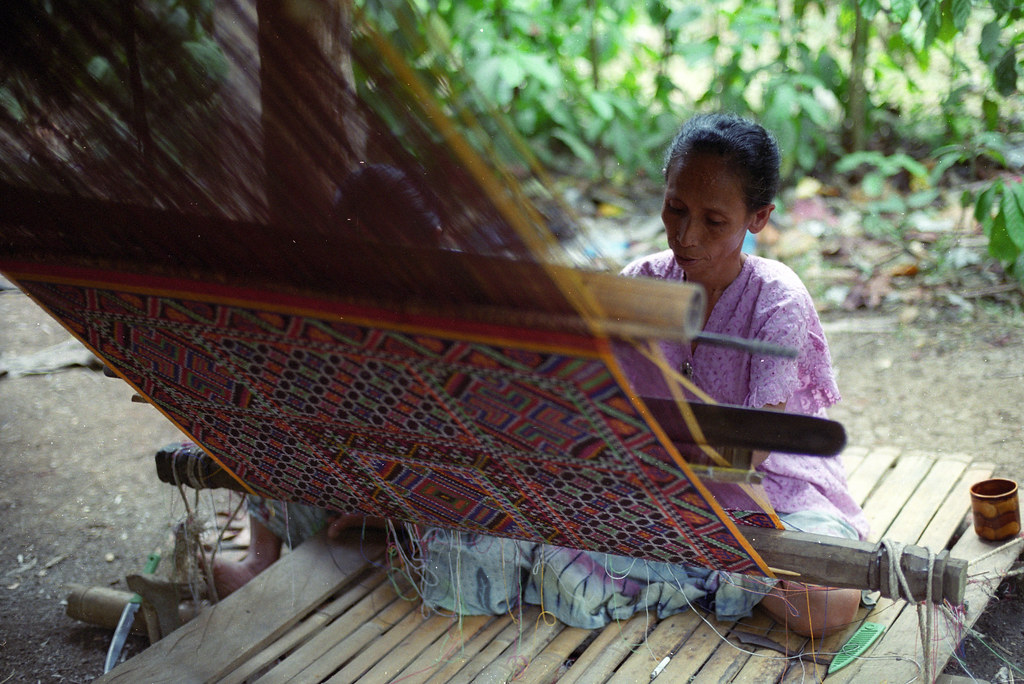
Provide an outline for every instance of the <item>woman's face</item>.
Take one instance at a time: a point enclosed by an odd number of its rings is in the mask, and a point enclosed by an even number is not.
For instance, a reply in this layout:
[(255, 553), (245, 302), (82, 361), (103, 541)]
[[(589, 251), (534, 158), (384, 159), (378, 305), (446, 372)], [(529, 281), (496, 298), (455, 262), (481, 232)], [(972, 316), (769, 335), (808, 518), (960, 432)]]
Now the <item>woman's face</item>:
[(692, 153), (668, 171), (662, 215), (669, 246), (690, 281), (699, 283), (712, 290), (722, 290), (738, 276), (743, 263), (742, 246), (746, 230), (756, 234), (763, 228), (775, 205), (768, 205), (756, 211), (747, 210), (740, 178), (731, 171), (719, 155), (704, 153)]

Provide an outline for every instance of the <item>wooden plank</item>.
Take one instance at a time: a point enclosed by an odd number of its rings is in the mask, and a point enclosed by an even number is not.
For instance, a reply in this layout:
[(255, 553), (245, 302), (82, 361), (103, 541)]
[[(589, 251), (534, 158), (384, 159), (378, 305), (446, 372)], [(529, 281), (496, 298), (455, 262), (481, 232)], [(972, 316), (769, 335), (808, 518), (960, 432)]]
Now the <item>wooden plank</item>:
[(889, 447), (881, 447), (872, 450), (865, 458), (863, 462), (848, 480), (848, 487), (853, 497), (858, 503), (863, 504), (869, 495), (878, 484), (883, 475), (898, 457), (899, 449)]
[[(442, 667), (432, 672), (430, 677), (427, 681), (431, 684), (441, 684), (449, 682), (454, 676), (465, 668), (471, 667), (476, 657), (494, 639), (502, 635), (511, 626), (515, 626), (511, 616), (506, 614), (489, 620), (481, 629), (473, 633), (468, 629), (459, 634), (461, 642), (458, 648), (458, 655), (445, 660)], [(463, 622), (464, 626), (473, 618), (467, 618)]]
[(844, 466), (846, 477), (849, 479), (853, 474), (862, 464), (865, 460), (869, 452), (866, 447), (848, 447), (842, 452), (841, 457)]
[(750, 656), (733, 681), (737, 684), (759, 684), (778, 681), (793, 663), (803, 663), (794, 657), (803, 650), (808, 640), (790, 631), (781, 623), (775, 623), (766, 636), (785, 648), (785, 654), (769, 648), (753, 648)]
[(371, 642), (342, 668), (325, 681), (329, 684), (350, 684), (380, 662), (386, 666), (385, 673), (390, 674), (384, 679), (388, 681), (417, 655), (418, 653), (398, 650), (397, 646), (417, 629), (426, 629), (428, 620), (416, 607), (416, 602), (408, 601), (410, 609), (401, 620), (385, 630)]
[(877, 541), (883, 537), (889, 526), (912, 495), (933, 464), (932, 460), (920, 455), (902, 456), (892, 469), (887, 472), (874, 491), (864, 503), (863, 508), (870, 526), (868, 541)]
[(870, 612), (868, 608), (862, 606), (858, 610), (853, 621), (843, 629), (816, 642), (812, 648), (808, 642), (805, 646), (806, 652), (819, 654), (826, 662), (822, 665), (806, 660), (800, 668), (792, 667), (781, 680), (782, 684), (802, 684), (808, 681), (818, 682), (825, 679), (829, 663), (834, 656), (865, 621)]
[[(969, 584), (965, 604), (966, 610), (961, 624), (955, 626), (948, 624), (944, 616), (933, 608), (933, 622), (937, 634), (964, 634), (983, 613), (994, 590), (1020, 553), (1023, 540), (1019, 538), (1008, 544), (996, 544), (980, 539), (972, 530), (964, 534), (952, 549), (952, 556), (973, 559), (969, 567), (972, 580)], [(917, 611), (909, 608), (901, 613), (893, 626), (879, 641), (871, 652), (873, 659), (855, 663), (846, 669), (858, 666), (846, 681), (907, 681), (918, 674), (919, 663), (908, 659), (912, 653), (918, 659), (921, 653)], [(940, 670), (958, 645), (947, 638), (932, 640), (933, 651), (931, 657), (936, 670)]]
[[(322, 681), (340, 666), (345, 664), (362, 652), (375, 640), (380, 638), (403, 620), (415, 608), (415, 603), (402, 598), (398, 598), (383, 608), (367, 622), (357, 623), (355, 629), (351, 630), (350, 625), (346, 625), (347, 635), (324, 652), (320, 654), (311, 662), (307, 660), (297, 676), (291, 676), (270, 680), (274, 682), (288, 682), (289, 684), (318, 683)], [(347, 615), (343, 620), (348, 623)], [(257, 681), (264, 684), (263, 680)]]
[[(239, 591), (200, 613), (197, 617), (144, 651), (95, 681), (103, 683), (166, 680), (169, 662), (176, 665), (174, 680), (197, 682), (213, 681), (236, 668), (286, 632), (367, 565), (367, 558), (379, 557), (384, 547), (376, 542), (362, 541), (356, 532), (337, 543), (329, 543), (323, 534), (307, 541), (265, 570)], [(303, 567), (303, 573), (294, 573), (294, 567)]]
[[(436, 667), (446, 650), (440, 642), (447, 634), (452, 625), (457, 623), (457, 619), (445, 614), (434, 614), (425, 618), (420, 611), (416, 611), (419, 615), (421, 624), (399, 644), (392, 648), (390, 652), (381, 657), (372, 668), (360, 675), (358, 681), (375, 682), (400, 680), (404, 683), (425, 680)], [(476, 616), (472, 619), (483, 624), (488, 618), (484, 616)], [(424, 656), (430, 658), (426, 662), (417, 665)], [(355, 678), (347, 681), (357, 681)]]
[[(755, 652), (755, 650), (729, 640), (717, 622), (711, 621), (707, 626), (711, 636), (713, 652), (702, 664), (694, 679), (701, 682), (731, 682), (746, 665)], [(752, 616), (734, 624), (729, 632), (740, 630), (767, 635), (772, 627), (774, 621), (762, 611), (755, 611)], [(678, 659), (674, 659), (662, 676), (675, 672), (673, 667)], [(665, 683), (675, 681), (675, 676), (665, 679)]]
[[(962, 460), (944, 459), (933, 463), (927, 474), (908, 501), (887, 529), (886, 537), (905, 543), (912, 543), (916, 542), (931, 520), (947, 499), (954, 486), (960, 479), (967, 466)], [(942, 551), (952, 535), (952, 528), (940, 547), (932, 550)]]
[(479, 652), (462, 667), (455, 676), (450, 679), (450, 684), (470, 684), (477, 681), (477, 676), (497, 658), (501, 656), (511, 646), (521, 642), (525, 631), (540, 618), (540, 610), (535, 606), (527, 606), (514, 619), (510, 619), (504, 629), (483, 645)]
[(379, 571), (368, 575), (348, 588), (339, 596), (316, 610), (296, 626), (221, 680), (218, 684), (242, 684), (252, 678), (262, 670), (272, 665), (285, 654), (297, 648), (307, 641), (326, 625), (343, 613), (386, 580), (385, 572)]
[(651, 674), (664, 658), (674, 653), (679, 646), (683, 644), (701, 622), (700, 616), (691, 608), (683, 613), (674, 615), (660, 621), (644, 642), (618, 669), (610, 680), (610, 684), (629, 684), (633, 682), (649, 680)]
[[(501, 619), (490, 616), (470, 616), (461, 619), (454, 615), (440, 614), (432, 617), (422, 630), (416, 630), (398, 649), (414, 651), (419, 655), (393, 678), (405, 684), (423, 684), (443, 666), (453, 663), (453, 658), (460, 653), (465, 654), (465, 645), (475, 639), (480, 632)], [(377, 675), (375, 667), (358, 680), (369, 684), (373, 682), (381, 681), (382, 677)], [(435, 626), (433, 620), (439, 621)], [(385, 665), (382, 661), (378, 666)]]
[(565, 627), (539, 654), (532, 658), (525, 670), (515, 680), (516, 684), (548, 684), (556, 679), (558, 671), (566, 662), (571, 655), (586, 639), (591, 634), (592, 630), (570, 627)]
[[(992, 471), (992, 465), (976, 465), (967, 469), (939, 506), (927, 528), (918, 536), (917, 542), (935, 550), (944, 548), (954, 533), (956, 528), (969, 506), (967, 491), (974, 478), (985, 479)], [(905, 644), (919, 638), (918, 634), (916, 610), (905, 602), (881, 598), (866, 619), (886, 625), (887, 631), (865, 656), (874, 657), (886, 641)], [(852, 682), (865, 681), (858, 678), (862, 667), (867, 661), (857, 661), (830, 677), (828, 682)], [(963, 558), (955, 546), (950, 555), (955, 558)], [(973, 593), (969, 582), (967, 597)], [(969, 567), (969, 573), (974, 571)]]
[(402, 600), (398, 598), (393, 586), (385, 582), (357, 603), (347, 612), (326, 626), (272, 670), (256, 681), (262, 684), (273, 684), (277, 682), (291, 682), (304, 670), (345, 640), (362, 625), (373, 619), (379, 612)]
[[(703, 681), (714, 681), (715, 673), (720, 671), (716, 663), (711, 662), (713, 654), (717, 655), (716, 648), (732, 651), (729, 657), (735, 658), (737, 672), (745, 660), (746, 656), (723, 644), (723, 637), (736, 623), (719, 623), (711, 619), (708, 623), (699, 614), (700, 622), (658, 677), (658, 681), (668, 683), (690, 681), (699, 671)], [(715, 632), (717, 628), (721, 634)], [(718, 659), (724, 662), (724, 658)]]
[[(915, 494), (907, 497), (908, 504), (899, 510), (889, 506), (887, 513), (877, 515), (872, 528), (872, 536), (877, 540), (883, 537), (879, 529), (884, 529), (891, 538), (907, 543), (918, 543), (924, 521), (932, 520), (948, 501), (948, 492), (956, 487), (951, 483), (960, 481), (965, 464), (957, 459), (933, 462), (918, 453), (909, 457), (914, 460), (932, 462)], [(817, 647), (818, 653), (836, 653), (866, 619), (887, 624), (886, 618), (892, 623), (903, 609), (905, 602), (881, 598), (872, 612), (862, 610), (858, 612), (858, 619), (845, 629), (825, 638)], [(818, 678), (823, 678), (827, 670), (826, 666), (807, 663), (805, 669)], [(951, 528), (946, 535), (947, 541), (952, 534)], [(886, 519), (885, 515), (893, 515), (892, 519)], [(878, 489), (880, 494), (886, 490)], [(894, 467), (892, 473), (898, 472)]]
[(918, 543), (929, 548), (938, 549), (945, 548), (963, 519), (970, 509), (970, 500), (969, 489), (972, 484), (990, 478), (995, 469), (995, 465), (978, 463), (968, 467), (957, 484), (953, 488), (940, 509), (920, 536)]
[(600, 684), (607, 681), (621, 661), (644, 639), (650, 627), (650, 619), (645, 615), (637, 615), (624, 622), (615, 622), (605, 627), (598, 636), (585, 650), (559, 682), (563, 684)]
[(517, 681), (532, 659), (538, 654), (562, 631), (566, 628), (564, 624), (543, 615), (525, 630), (520, 639), (510, 645), (471, 680), (476, 684), (505, 684), (506, 682)]

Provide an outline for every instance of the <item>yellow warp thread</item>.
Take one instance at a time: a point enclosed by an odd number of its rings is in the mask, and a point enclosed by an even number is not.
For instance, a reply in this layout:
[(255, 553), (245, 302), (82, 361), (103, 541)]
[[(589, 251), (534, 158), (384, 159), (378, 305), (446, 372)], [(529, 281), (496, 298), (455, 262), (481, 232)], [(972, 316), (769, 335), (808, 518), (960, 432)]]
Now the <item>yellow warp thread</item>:
[[(660, 346), (652, 341), (643, 346), (633, 341), (632, 345), (661, 371), (671, 394), (689, 431), (704, 453), (717, 465), (730, 466), (730, 462), (711, 446), (704, 444), (705, 438), (696, 418), (680, 387), (684, 387), (696, 397), (709, 404), (718, 403), (686, 377), (669, 364)], [(740, 488), (753, 502), (767, 514), (778, 528), (783, 527), (774, 508), (768, 500), (761, 485), (754, 485), (747, 483), (739, 483)]]

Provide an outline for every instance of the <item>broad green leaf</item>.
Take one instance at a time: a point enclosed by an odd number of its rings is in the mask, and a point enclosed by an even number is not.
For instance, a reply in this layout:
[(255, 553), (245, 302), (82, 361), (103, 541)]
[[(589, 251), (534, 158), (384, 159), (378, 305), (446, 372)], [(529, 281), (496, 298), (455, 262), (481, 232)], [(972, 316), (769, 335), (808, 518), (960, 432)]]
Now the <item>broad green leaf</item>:
[(814, 166), (818, 159), (817, 151), (809, 144), (802, 144), (797, 147), (795, 156), (798, 167), (805, 171), (810, 171)]
[(836, 163), (835, 168), (836, 172), (841, 173), (847, 173), (855, 169), (862, 164), (866, 164), (877, 167), (884, 158), (879, 152), (873, 151), (862, 151), (850, 153), (844, 156)]
[(474, 71), (474, 77), (476, 82), (493, 101), (500, 106), (507, 106), (512, 100), (514, 86), (522, 80), (522, 73), (513, 63), (509, 69), (506, 58), (499, 56), (493, 56), (485, 59), (478, 63)]
[(538, 121), (537, 108), (533, 107), (523, 107), (515, 109), (513, 114), (516, 124), (516, 128), (521, 134), (529, 136), (536, 133)]
[(588, 143), (592, 144), (597, 143), (608, 126), (608, 121), (592, 115), (588, 112), (586, 116), (579, 116), (580, 123), (580, 127), (582, 134), (582, 139)]
[(926, 54), (937, 36), (941, 27), (942, 21), (942, 14), (940, 10), (940, 6), (938, 0), (920, 0), (919, 6), (922, 16), (921, 20), (925, 27), (925, 30), (922, 47), (922, 53)]
[(892, 0), (891, 5), (891, 15), (894, 20), (898, 22), (906, 22), (909, 18), (912, 11), (915, 5), (914, 0)]
[(984, 115), (986, 127), (991, 130), (997, 128), (999, 123), (999, 105), (990, 98), (985, 97), (982, 104), (982, 110)]
[(19, 122), (23, 121), (25, 117), (25, 113), (19, 102), (17, 97), (6, 87), (0, 87), (0, 106), (14, 119)]
[(928, 174), (927, 168), (922, 164), (908, 155), (901, 153), (892, 156), (891, 159), (894, 164), (898, 164), (899, 167), (920, 178), (927, 178)]
[(587, 99), (594, 111), (602, 121), (607, 122), (613, 120), (614, 116), (614, 109), (607, 95), (603, 93), (592, 92), (587, 94)]
[(1008, 96), (1014, 93), (1017, 88), (1017, 67), (1015, 55), (1015, 46), (1011, 45), (1007, 49), (1005, 53), (996, 66), (993, 72), (993, 76), (996, 88), (1001, 95)]
[(996, 181), (982, 192), (979, 196), (976, 204), (974, 214), (977, 221), (988, 231), (987, 225), (991, 223), (992, 219), (992, 211), (995, 195), (1002, 191), (1002, 181)]
[(620, 120), (617, 119), (612, 121), (606, 136), (606, 142), (613, 151), (618, 159), (631, 162), (634, 155), (639, 152), (638, 147), (638, 141), (635, 131), (632, 127), (624, 125)]
[(1022, 287), (1024, 287), (1024, 253), (1023, 251), (1009, 267), (1008, 272), (1015, 277)]
[(1010, 13), (1014, 8), (1016, 0), (992, 0), (991, 4), (996, 13), (997, 18), (1001, 18), (1005, 15)]
[(929, 181), (931, 185), (937, 184), (949, 168), (963, 160), (963, 154), (959, 148), (943, 152), (943, 149), (950, 149), (948, 148), (941, 148), (933, 153), (936, 161), (929, 174)]
[(513, 56), (516, 62), (526, 75), (539, 81), (549, 88), (557, 88), (560, 84), (562, 77), (558, 68), (552, 65), (544, 55), (526, 53), (516, 51)]
[(962, 32), (966, 26), (972, 10), (972, 0), (952, 0), (952, 20), (957, 32)]
[(1007, 186), (1002, 199), (1002, 208), (1006, 218), (1005, 222), (1008, 235), (1020, 251), (1024, 251), (1024, 182), (1018, 182)]
[(863, 179), (862, 184), (862, 189), (868, 197), (879, 197), (883, 194), (884, 186), (884, 178), (882, 174), (875, 172), (867, 174)]
[(591, 165), (596, 163), (596, 157), (590, 146), (573, 134), (563, 129), (560, 129), (553, 132), (553, 137), (564, 143), (581, 162), (587, 165)]
[(862, 14), (865, 20), (871, 21), (880, 10), (881, 6), (878, 0), (856, 0)]
[(942, 0), (939, 13), (940, 22), (937, 36), (941, 41), (949, 43), (958, 32), (954, 22), (954, 14), (953, 5), (956, 0)]
[(978, 46), (978, 52), (980, 57), (985, 61), (991, 63), (997, 55), (1000, 48), (1000, 36), (1002, 28), (999, 21), (993, 21), (986, 24), (982, 29)]
[(934, 189), (929, 189), (910, 194), (906, 199), (907, 208), (916, 209), (922, 209), (934, 203), (940, 194), (938, 190)]
[(1015, 244), (1007, 231), (1005, 215), (1000, 211), (990, 223), (986, 233), (989, 240), (988, 249), (991, 255), (1003, 262), (1011, 262), (1015, 261), (1020, 251)]
[(808, 93), (801, 93), (798, 97), (800, 109), (817, 127), (826, 128), (831, 124), (831, 115), (814, 96)]
[(197, 71), (209, 78), (216, 81), (220, 81), (226, 78), (229, 68), (227, 60), (218, 45), (212, 40), (208, 38), (203, 38), (197, 41), (186, 41), (181, 46), (187, 51), (194, 61)]
[(970, 206), (973, 201), (973, 195), (970, 190), (966, 190), (961, 194), (960, 203), (961, 208), (966, 209)]

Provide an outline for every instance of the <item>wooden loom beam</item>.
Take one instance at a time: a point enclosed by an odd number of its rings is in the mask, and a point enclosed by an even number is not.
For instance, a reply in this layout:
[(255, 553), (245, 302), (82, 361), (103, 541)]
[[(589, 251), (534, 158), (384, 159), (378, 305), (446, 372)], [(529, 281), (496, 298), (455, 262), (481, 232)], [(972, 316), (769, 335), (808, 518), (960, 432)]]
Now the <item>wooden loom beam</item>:
[(903, 546), (898, 563), (910, 589), (910, 597), (899, 582), (890, 587), (889, 565), (891, 561), (888, 547), (881, 544), (771, 528), (743, 527), (744, 534), (752, 546), (769, 566), (780, 571), (779, 576), (783, 579), (833, 587), (873, 590), (888, 598), (922, 601), (929, 596), (928, 583), (929, 567), (932, 575), (931, 600), (936, 603), (946, 600), (955, 605), (962, 605), (966, 587), (968, 561), (949, 557), (948, 550), (933, 554), (923, 547), (911, 545)]

